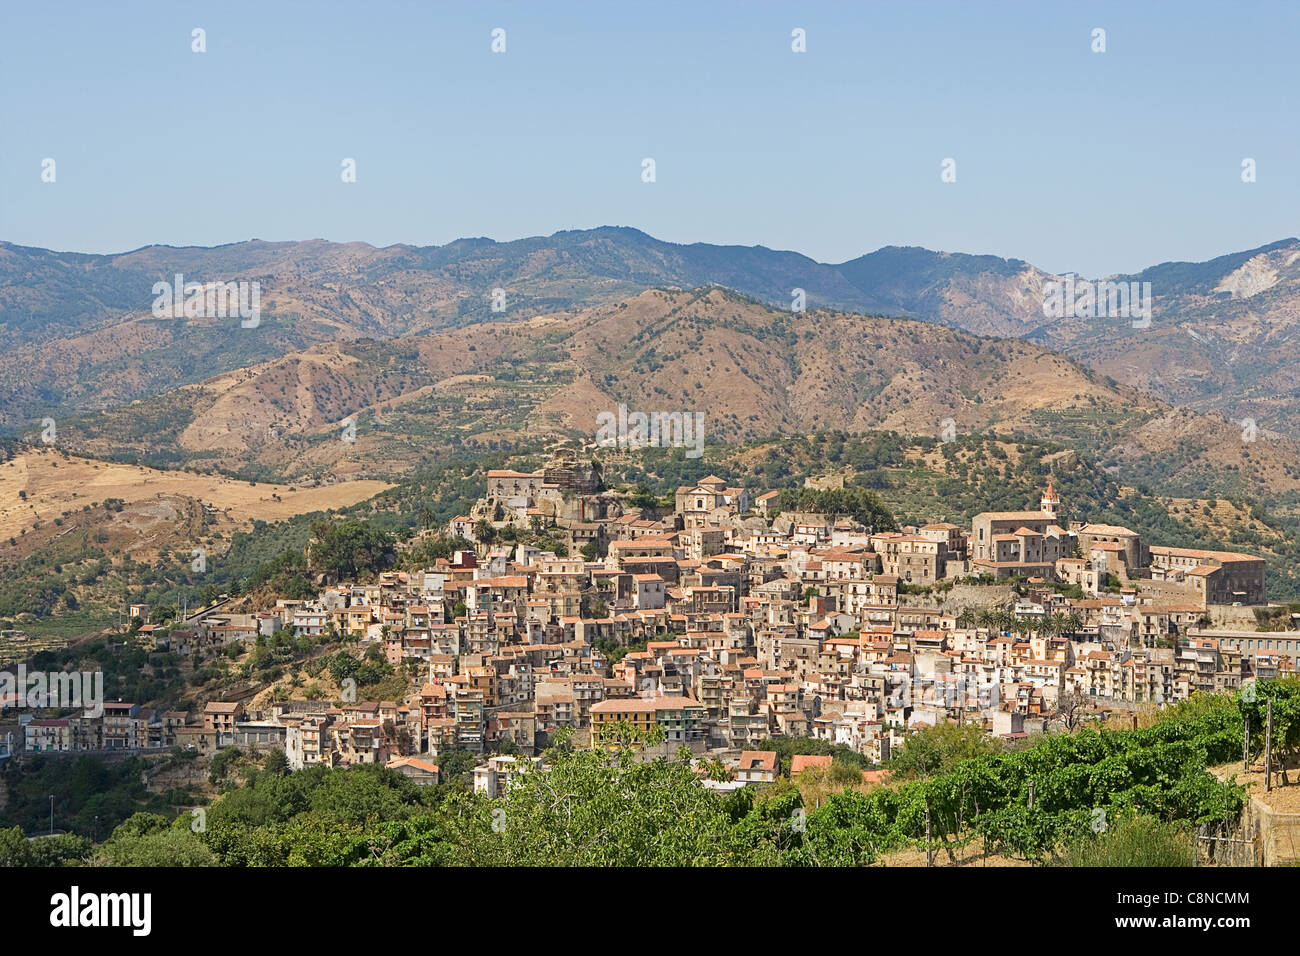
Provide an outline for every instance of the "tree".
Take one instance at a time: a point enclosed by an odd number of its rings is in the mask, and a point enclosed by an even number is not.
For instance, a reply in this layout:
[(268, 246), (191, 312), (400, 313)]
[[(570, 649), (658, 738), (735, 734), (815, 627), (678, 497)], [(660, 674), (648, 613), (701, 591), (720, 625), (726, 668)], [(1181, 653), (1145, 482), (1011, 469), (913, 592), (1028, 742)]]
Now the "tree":
[(189, 815), (181, 815), (173, 826), (168, 826), (166, 819), (154, 814), (136, 814), (117, 828), (109, 839), (96, 850), (93, 863), (100, 866), (135, 867), (191, 867), (216, 865), (217, 859), (213, 853), (191, 829)]
[(806, 488), (785, 490), (780, 493), (777, 502), (780, 511), (799, 511), (820, 513), (830, 515), (846, 515), (877, 532), (892, 531), (898, 527), (895, 519), (875, 493), (864, 488), (855, 486), (842, 489), (820, 490)]
[(150, 614), (149, 623), (156, 624), (164, 624), (176, 618), (178, 614), (178, 608), (174, 605), (161, 605), (154, 608)]
[(307, 544), (306, 554), (308, 567), (313, 571), (330, 570), (343, 577), (355, 577), (362, 571), (376, 572), (391, 567), (395, 560), (395, 542), (390, 532), (374, 528), (362, 521), (350, 520), (334, 525), (319, 522), (312, 526), (312, 540)]
[(18, 826), (7, 829), (0, 829), (0, 867), (44, 867), (67, 866), (85, 859), (91, 848), (91, 840), (72, 834), (41, 837), (29, 840)]
[(962, 761), (996, 753), (1001, 750), (1001, 745), (985, 734), (982, 727), (976, 724), (967, 723), (962, 725), (941, 724), (916, 730), (907, 735), (898, 753), (889, 762), (890, 769), (903, 776), (926, 777), (948, 771)]
[(451, 782), (472, 772), (477, 763), (477, 757), (471, 752), (459, 746), (440, 750), (437, 755), (437, 763), (439, 770), (439, 779), (444, 782)]
[(735, 771), (729, 767), (719, 758), (713, 757), (700, 762), (708, 779), (721, 782), (728, 782), (735, 779)]
[(688, 762), (676, 759), (637, 760), (630, 749), (622, 748), (612, 752), (600, 749), (549, 753), (545, 768), (523, 770), (499, 805), (481, 810), (480, 823), (470, 838), (469, 861), (475, 865), (574, 866), (719, 866), (746, 863), (747, 847), (732, 824), (721, 800), (702, 786)]
[(229, 746), (218, 751), (211, 759), (209, 766), (209, 779), (213, 784), (217, 784), (224, 780), (232, 767), (242, 759), (243, 753), (237, 746)]
[(473, 542), (459, 536), (427, 536), (420, 539), (406, 554), (402, 563), (406, 570), (415, 570), (431, 566), (439, 559), (449, 558), (455, 550), (466, 551), (473, 549)]
[(1066, 616), (1062, 613), (1058, 611), (1044, 619), (1042, 631), (1043, 634), (1050, 637), (1059, 636), (1065, 633), (1066, 623)]
[(1072, 691), (1060, 694), (1057, 701), (1057, 714), (1065, 723), (1067, 732), (1073, 732), (1080, 723), (1084, 709), (1089, 705), (1089, 698), (1085, 695)]
[(275, 776), (283, 776), (290, 772), (289, 764), (285, 752), (277, 747), (268, 752), (263, 762), (263, 772)]

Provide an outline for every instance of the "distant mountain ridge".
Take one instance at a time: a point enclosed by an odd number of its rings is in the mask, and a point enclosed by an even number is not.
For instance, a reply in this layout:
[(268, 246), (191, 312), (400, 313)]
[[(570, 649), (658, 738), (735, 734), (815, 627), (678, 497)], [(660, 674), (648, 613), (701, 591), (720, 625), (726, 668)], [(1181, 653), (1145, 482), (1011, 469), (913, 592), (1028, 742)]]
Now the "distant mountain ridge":
[[(1167, 401), (1236, 418), (1248, 415), (1279, 431), (1299, 435), (1300, 369), (1300, 241), (1289, 238), (1201, 263), (1164, 263), (1121, 278), (1152, 282), (1155, 322), (1143, 331), (1120, 319), (1051, 319), (1043, 317), (1043, 284), (1055, 277), (1023, 260), (889, 246), (839, 264), (821, 263), (799, 253), (765, 248), (664, 242), (634, 228), (610, 226), (503, 242), (474, 237), (431, 247), (400, 245), (379, 248), (363, 243), (245, 241), (211, 248), (151, 246), (115, 255), (63, 253), (0, 242), (0, 424), (12, 428), (47, 413), (112, 407), (329, 341), (391, 338), (615, 303), (651, 288), (725, 287), (788, 310), (796, 288), (804, 291), (807, 307), (922, 319), (981, 335), (1024, 337), (1072, 356), (1120, 382), (1145, 389)], [(189, 282), (256, 280), (262, 287), (264, 322), (254, 334), (218, 319), (158, 320), (150, 314), (153, 284), (179, 273)], [(493, 291), (504, 293), (505, 313), (493, 312)]]

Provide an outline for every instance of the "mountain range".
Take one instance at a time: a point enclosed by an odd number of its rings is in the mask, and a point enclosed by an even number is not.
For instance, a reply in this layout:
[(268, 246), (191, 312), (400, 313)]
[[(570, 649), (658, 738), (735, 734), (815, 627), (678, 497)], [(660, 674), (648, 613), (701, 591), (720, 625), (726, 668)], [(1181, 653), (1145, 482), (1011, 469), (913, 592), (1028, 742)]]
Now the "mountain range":
[[(589, 437), (596, 413), (621, 401), (708, 412), (713, 442), (824, 429), (890, 429), (933, 437), (947, 418), (955, 429), (1058, 438), (1137, 481), (1154, 476), (1167, 492), (1279, 495), (1295, 491), (1300, 311), (1300, 241), (1292, 239), (1198, 264), (1166, 263), (1116, 280), (1152, 284), (1152, 321), (1043, 316), (1044, 285), (1058, 277), (1020, 261), (892, 246), (835, 266), (767, 248), (665, 243), (633, 229), (609, 227), (510, 242), (468, 238), (439, 247), (252, 241), (211, 248), (153, 246), (116, 256), (69, 254), (0, 244), (0, 426), (34, 441), (41, 421), (53, 417), (70, 447), (90, 454), (165, 467), (207, 467), (265, 478), (395, 477), (430, 461), (448, 442), (505, 446), (520, 435)], [(254, 329), (228, 317), (157, 318), (152, 311), (156, 281), (259, 283), (262, 316)], [(332, 440), (349, 423), (358, 428), (355, 443)], [(793, 290), (804, 290), (806, 311), (791, 311)]]
[[(327, 342), (395, 338), (609, 304), (652, 288), (679, 289), (722, 286), (786, 310), (800, 288), (809, 308), (922, 319), (983, 336), (1021, 337), (1076, 358), (1084, 365), (1169, 403), (1238, 420), (1252, 418), (1264, 429), (1300, 437), (1296, 414), (1300, 398), (1300, 240), (1289, 239), (1200, 263), (1164, 263), (1116, 280), (1152, 283), (1153, 322), (1141, 329), (1124, 319), (1048, 318), (1043, 315), (1044, 284), (1058, 277), (1017, 259), (890, 246), (840, 264), (824, 264), (800, 254), (755, 247), (668, 243), (625, 227), (604, 227), (507, 242), (467, 238), (438, 247), (375, 247), (362, 243), (248, 241), (213, 248), (153, 246), (118, 255), (61, 253), (0, 242), (0, 426), (21, 427), (43, 416), (111, 407)], [(178, 275), (188, 282), (257, 281), (265, 320), (253, 331), (228, 320), (154, 318), (153, 284)]]

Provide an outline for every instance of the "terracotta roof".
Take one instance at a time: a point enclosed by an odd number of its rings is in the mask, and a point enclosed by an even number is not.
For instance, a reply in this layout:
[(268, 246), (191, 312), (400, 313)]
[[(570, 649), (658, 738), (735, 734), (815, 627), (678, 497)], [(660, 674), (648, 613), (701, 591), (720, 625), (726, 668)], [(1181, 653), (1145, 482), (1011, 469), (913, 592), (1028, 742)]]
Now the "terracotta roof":
[(742, 751), (738, 769), (743, 770), (765, 770), (776, 771), (778, 756), (776, 752), (764, 751)]
[(802, 771), (811, 767), (830, 768), (832, 761), (832, 757), (828, 755), (823, 756), (813, 755), (796, 755), (792, 757), (791, 768), (791, 776), (795, 776)]
[(387, 762), (386, 767), (390, 769), (395, 769), (405, 766), (409, 766), (427, 772), (438, 773), (439, 769), (438, 765), (413, 757), (399, 757)]
[(636, 713), (680, 709), (684, 707), (701, 707), (700, 702), (688, 697), (672, 696), (666, 696), (648, 699), (642, 698), (608, 699), (592, 705), (591, 713), (614, 713), (631, 712)]

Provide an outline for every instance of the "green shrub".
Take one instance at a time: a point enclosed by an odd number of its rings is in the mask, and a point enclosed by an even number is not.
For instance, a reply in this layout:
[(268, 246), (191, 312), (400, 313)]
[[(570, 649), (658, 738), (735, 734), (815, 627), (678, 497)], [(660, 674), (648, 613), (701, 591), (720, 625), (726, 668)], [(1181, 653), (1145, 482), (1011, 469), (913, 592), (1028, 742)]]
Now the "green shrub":
[(1079, 838), (1067, 844), (1052, 861), (1053, 865), (1073, 867), (1192, 867), (1196, 861), (1189, 825), (1177, 822), (1162, 822), (1151, 816), (1142, 815), (1124, 818), (1113, 823), (1098, 835)]

